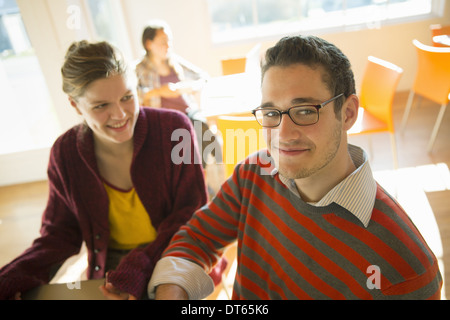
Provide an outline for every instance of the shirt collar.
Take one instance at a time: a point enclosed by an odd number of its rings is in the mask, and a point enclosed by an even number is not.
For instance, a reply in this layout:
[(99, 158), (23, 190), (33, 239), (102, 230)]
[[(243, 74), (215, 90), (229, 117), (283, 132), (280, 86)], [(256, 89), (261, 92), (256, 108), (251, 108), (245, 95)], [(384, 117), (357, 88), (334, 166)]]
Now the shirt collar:
[[(318, 202), (310, 205), (324, 207), (334, 202), (347, 210), (360, 220), (366, 228), (370, 221), (375, 200), (377, 187), (369, 164), (366, 152), (359, 147), (348, 144), (348, 151), (357, 169), (332, 189)], [(297, 196), (301, 198), (293, 179), (289, 179), (279, 175), (280, 180)], [(277, 169), (272, 170), (272, 177), (278, 173)]]

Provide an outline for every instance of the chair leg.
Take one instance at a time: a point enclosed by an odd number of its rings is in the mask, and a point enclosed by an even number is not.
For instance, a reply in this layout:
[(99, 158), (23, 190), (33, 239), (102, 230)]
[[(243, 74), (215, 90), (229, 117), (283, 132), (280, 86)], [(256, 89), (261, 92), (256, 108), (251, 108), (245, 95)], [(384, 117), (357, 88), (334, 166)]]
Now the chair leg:
[(400, 128), (400, 133), (403, 134), (406, 126), (407, 121), (409, 117), (410, 111), (413, 103), (414, 97), (414, 91), (411, 90), (408, 98), (404, 113), (402, 121)]
[(428, 153), (431, 153), (438, 132), (446, 110), (447, 105), (445, 104), (444, 103), (441, 107), (434, 127), (432, 133), (427, 149)]
[(391, 142), (392, 151), (393, 159), (393, 165), (395, 170), (398, 169), (398, 155), (396, 141), (395, 133), (391, 132), (390, 134)]

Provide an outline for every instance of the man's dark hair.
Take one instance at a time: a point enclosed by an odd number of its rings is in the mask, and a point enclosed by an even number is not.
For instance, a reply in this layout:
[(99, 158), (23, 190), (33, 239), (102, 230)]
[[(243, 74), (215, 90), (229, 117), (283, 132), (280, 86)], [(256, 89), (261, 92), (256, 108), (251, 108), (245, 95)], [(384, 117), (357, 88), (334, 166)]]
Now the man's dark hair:
[[(262, 76), (263, 78), (268, 69), (275, 66), (282, 67), (286, 67), (295, 64), (303, 64), (313, 68), (322, 66), (326, 73), (323, 77), (323, 81), (334, 96), (344, 93), (345, 97), (349, 96), (356, 93), (354, 75), (348, 58), (334, 45), (320, 38), (313, 36), (291, 36), (282, 38), (275, 46), (267, 50), (262, 67)], [(335, 107), (335, 113), (339, 114), (342, 107), (343, 98), (336, 100)]]

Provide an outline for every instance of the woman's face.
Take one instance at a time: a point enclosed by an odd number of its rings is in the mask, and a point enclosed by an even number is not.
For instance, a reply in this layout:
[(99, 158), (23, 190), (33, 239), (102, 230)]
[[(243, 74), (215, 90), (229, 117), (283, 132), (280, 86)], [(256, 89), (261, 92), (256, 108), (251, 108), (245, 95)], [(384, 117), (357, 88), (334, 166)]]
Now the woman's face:
[(162, 59), (167, 59), (172, 44), (170, 36), (162, 29), (156, 30), (156, 34), (153, 40), (147, 40), (146, 45), (146, 49), (151, 52), (154, 57)]
[(128, 80), (126, 75), (115, 75), (110, 77), (96, 80), (90, 84), (83, 95), (77, 99), (69, 98), (71, 104), (83, 118), (93, 132), (96, 139), (101, 142), (107, 144), (113, 143), (118, 144), (128, 142), (132, 139), (139, 112), (139, 106), (135, 88), (132, 81)]

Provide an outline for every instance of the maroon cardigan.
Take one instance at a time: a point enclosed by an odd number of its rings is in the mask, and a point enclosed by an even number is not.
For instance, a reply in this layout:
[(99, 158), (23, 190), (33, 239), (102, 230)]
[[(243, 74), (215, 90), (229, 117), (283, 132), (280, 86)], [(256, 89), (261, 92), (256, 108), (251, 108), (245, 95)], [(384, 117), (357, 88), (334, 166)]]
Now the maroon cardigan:
[[(105, 277), (105, 266), (109, 235), (108, 210), (109, 200), (98, 171), (94, 149), (92, 131), (83, 125), (78, 125), (59, 137), (52, 148), (48, 169), (48, 175), (50, 188), (48, 203), (42, 218), (41, 235), (24, 253), (0, 270), (0, 299), (10, 298), (17, 292), (25, 292), (32, 288), (49, 282), (50, 276), (67, 258), (78, 253), (84, 240), (88, 251), (88, 278), (92, 279)], [(144, 108), (140, 110), (134, 134), (134, 152), (131, 173), (133, 184), (158, 234), (154, 242), (145, 247), (132, 250), (108, 276), (111, 283), (118, 288), (137, 297), (143, 297), (154, 266), (173, 235), (181, 225), (185, 224), (196, 210), (207, 202), (207, 194), (201, 164), (174, 164), (171, 158), (172, 149), (179, 150), (180, 140), (171, 141), (172, 134), (175, 129), (184, 128), (193, 134), (192, 125), (187, 117), (178, 112), (169, 110)], [(195, 139), (189, 142), (191, 149), (198, 153)], [(191, 152), (191, 161), (195, 153)]]

